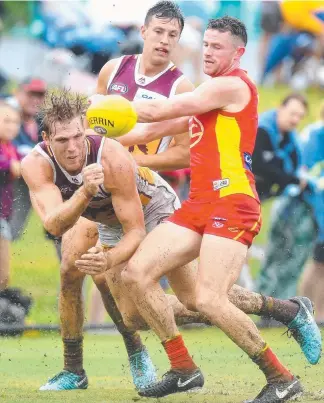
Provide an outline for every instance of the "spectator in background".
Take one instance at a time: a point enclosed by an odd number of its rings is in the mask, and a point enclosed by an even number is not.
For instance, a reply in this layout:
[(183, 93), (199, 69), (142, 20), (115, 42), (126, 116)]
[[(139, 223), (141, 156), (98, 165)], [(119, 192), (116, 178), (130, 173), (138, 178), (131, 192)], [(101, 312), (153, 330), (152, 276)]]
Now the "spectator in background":
[[(313, 214), (307, 218), (311, 221), (314, 217), (317, 226), (315, 248), (313, 254), (313, 258), (307, 267), (302, 278), (301, 287), (301, 292), (311, 298), (315, 305), (316, 309), (316, 318), (317, 322), (324, 323), (324, 103), (321, 108), (320, 117), (319, 121), (305, 128), (301, 136), (302, 141), (303, 159), (303, 165), (308, 169), (308, 174), (315, 182), (313, 192), (308, 192), (304, 197), (312, 208)], [(312, 245), (308, 244), (308, 251), (312, 250)]]
[[(277, 109), (270, 110), (264, 113), (259, 116), (259, 125), (253, 157), (253, 170), (256, 181), (256, 186), (261, 202), (274, 196), (280, 195), (289, 184), (296, 184), (303, 188), (306, 184), (303, 179), (298, 178), (297, 171), (301, 161), (299, 148), (297, 142), (297, 137), (295, 130), (298, 125), (305, 116), (308, 109), (308, 105), (306, 99), (299, 94), (290, 94), (285, 98)], [(274, 281), (269, 281), (269, 272), (273, 267), (273, 262), (269, 260), (269, 256), (266, 256), (266, 260), (262, 267), (257, 280), (259, 291), (266, 295), (272, 295)], [(247, 265), (245, 265), (239, 280), (240, 285), (250, 289), (252, 283), (252, 279)], [(270, 245), (277, 245), (276, 241), (276, 237), (271, 231), (270, 240)]]
[[(260, 293), (278, 298), (289, 298), (296, 294), (297, 283), (301, 269), (307, 258), (309, 243), (313, 241), (314, 235), (314, 223), (308, 219), (311, 214), (311, 208), (301, 196), (309, 185), (309, 180), (301, 172), (302, 155), (297, 134), (295, 130), (306, 114), (308, 109), (308, 104), (305, 98), (299, 94), (290, 94), (282, 102), (278, 109), (266, 112), (260, 116), (257, 140), (253, 158), (253, 169), (256, 176), (256, 183), (260, 198), (263, 201), (274, 196), (284, 195), (277, 199), (273, 207), (271, 217), (271, 224), (265, 258), (258, 276), (256, 288)], [(270, 325), (272, 321), (264, 320), (262, 325)]]
[(301, 161), (300, 151), (295, 130), (306, 114), (308, 110), (308, 104), (306, 99), (301, 94), (289, 94), (282, 102), (279, 108), (268, 111), (260, 115), (258, 130), (253, 158), (253, 171), (255, 175), (257, 190), (261, 201), (277, 195), (281, 194), (289, 184), (295, 184), (299, 185), (303, 188), (307, 183), (296, 174)]
[(11, 106), (0, 100), (0, 292), (7, 287), (9, 278), (9, 260), (10, 258), (9, 251), (11, 236), (9, 221), (12, 210), (13, 200), (13, 181), (20, 176), (20, 165), (18, 153), (12, 142), (19, 132), (20, 122), (20, 117), (18, 111)]
[[(21, 124), (18, 136), (15, 138), (14, 143), (19, 154), (23, 157), (30, 152), (40, 139), (40, 127), (36, 118), (39, 107), (43, 101), (46, 90), (46, 83), (42, 80), (35, 78), (30, 78), (22, 82), (14, 96), (7, 100), (10, 104), (18, 109), (21, 115)], [(13, 241), (19, 238), (25, 226), (31, 207), (29, 192), (24, 180), (21, 177), (16, 183), (14, 189), (14, 198), (13, 213), (10, 222)]]

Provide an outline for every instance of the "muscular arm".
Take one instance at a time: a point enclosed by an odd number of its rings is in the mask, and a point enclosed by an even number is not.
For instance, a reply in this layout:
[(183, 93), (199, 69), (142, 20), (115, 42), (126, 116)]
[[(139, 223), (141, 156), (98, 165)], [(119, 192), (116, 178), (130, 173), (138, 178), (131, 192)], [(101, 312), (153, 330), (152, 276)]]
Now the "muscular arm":
[[(233, 113), (241, 110), (248, 104), (250, 97), (250, 91), (246, 83), (238, 77), (217, 77), (203, 83), (192, 92), (177, 95), (170, 99), (162, 100), (138, 101), (132, 102), (138, 116), (138, 122), (157, 122), (187, 116), (191, 116), (205, 113), (214, 109), (223, 109)], [(228, 108), (235, 108), (229, 111)]]
[(142, 154), (134, 155), (134, 159), (136, 160), (137, 164), (141, 166), (145, 166), (157, 171), (170, 170), (174, 170), (181, 169), (189, 167), (190, 159), (190, 151), (189, 147), (190, 139), (188, 133), (183, 133), (175, 136), (166, 151), (156, 154), (150, 155), (146, 155)]
[[(190, 158), (190, 153), (189, 149), (190, 141), (188, 133), (188, 125), (186, 125), (185, 130), (177, 132), (173, 139), (173, 144), (169, 146), (166, 150), (160, 153), (152, 155), (135, 155), (134, 157), (138, 165), (145, 166), (157, 171), (164, 170), (173, 170), (185, 168), (189, 166)], [(195, 87), (188, 79), (184, 78), (177, 87), (176, 94), (182, 94), (192, 92)]]
[(115, 142), (107, 140), (105, 143), (102, 155), (102, 163), (105, 177), (104, 184), (106, 190), (111, 192), (113, 206), (117, 217), (123, 228), (124, 235), (120, 242), (113, 248), (106, 252), (110, 261), (112, 266), (125, 262), (132, 256), (146, 235), (145, 228), (143, 211), (136, 185), (135, 178), (135, 165), (130, 155), (122, 146)]
[(53, 178), (53, 172), (49, 163), (40, 155), (35, 152), (30, 153), (22, 162), (22, 175), (29, 189), (32, 204), (40, 218), (46, 230), (54, 236), (61, 236), (74, 225), (88, 205), (91, 199), (86, 193), (83, 186), (67, 201), (63, 202), (61, 194), (58, 188), (54, 183)]

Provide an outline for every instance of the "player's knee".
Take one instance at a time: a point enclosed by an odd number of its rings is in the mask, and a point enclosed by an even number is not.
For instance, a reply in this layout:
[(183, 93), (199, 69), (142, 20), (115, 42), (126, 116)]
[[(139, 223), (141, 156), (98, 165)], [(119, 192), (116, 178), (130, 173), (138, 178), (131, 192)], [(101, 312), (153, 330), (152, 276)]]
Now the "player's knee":
[(222, 296), (217, 294), (211, 293), (206, 290), (199, 290), (196, 295), (196, 307), (198, 311), (208, 317), (211, 313), (212, 312), (214, 317), (218, 315), (222, 315), (223, 311), (224, 311), (224, 307), (226, 304)]
[(145, 282), (145, 278), (141, 274), (137, 266), (134, 262), (130, 261), (126, 267), (122, 272), (121, 274), (121, 278), (123, 282), (126, 286), (131, 288), (137, 285), (141, 285)]
[(179, 301), (184, 305), (186, 309), (196, 312), (197, 310), (196, 299), (194, 295), (183, 295), (179, 294), (178, 297)]

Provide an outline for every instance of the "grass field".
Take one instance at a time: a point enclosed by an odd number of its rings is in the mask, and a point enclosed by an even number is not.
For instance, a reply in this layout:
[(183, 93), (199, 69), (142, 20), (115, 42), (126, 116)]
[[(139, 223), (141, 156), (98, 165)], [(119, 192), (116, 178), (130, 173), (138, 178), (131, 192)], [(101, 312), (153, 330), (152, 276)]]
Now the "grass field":
[[(61, 393), (45, 393), (37, 392), (38, 387), (50, 377), (62, 368), (62, 353), (60, 337), (56, 334), (52, 334), (14, 339), (0, 339), (0, 402), (130, 402), (140, 400), (132, 386), (128, 373), (126, 356), (120, 338), (114, 335), (85, 335), (85, 367), (90, 378), (90, 389), (86, 391)], [(258, 393), (264, 382), (263, 377), (249, 361), (245, 355), (219, 331), (207, 329), (186, 331), (185, 337), (197, 361), (206, 374), (206, 386), (201, 393), (182, 395), (163, 399), (164, 402), (239, 402)], [(59, 266), (52, 242), (45, 239), (41, 224), (33, 213), (22, 238), (12, 246), (12, 260), (11, 285), (20, 287), (34, 297), (34, 304), (28, 320), (30, 323), (53, 324), (58, 323), (57, 300), (59, 281)], [(302, 378), (307, 392), (303, 402), (312, 402), (324, 399), (324, 394), (320, 395), (320, 390), (324, 388), (323, 365), (312, 367), (307, 365), (296, 344), (285, 336), (281, 336), (282, 330), (264, 331), (266, 338), (289, 366)], [(281, 98), (288, 93), (287, 89), (281, 87), (274, 89), (262, 89), (260, 96), (260, 111), (275, 107)], [(158, 340), (149, 333), (144, 333), (154, 361), (160, 369), (160, 373), (167, 369), (167, 363)], [(312, 109), (304, 124), (317, 120), (322, 94), (313, 90), (308, 93)], [(264, 245), (269, 224), (268, 219), (270, 204), (263, 207), (263, 229), (255, 242)], [(254, 273), (258, 272), (258, 262), (252, 262)]]
[[(120, 337), (112, 335), (86, 335), (85, 340), (85, 366), (90, 380), (89, 389), (85, 391), (51, 392), (41, 392), (37, 391), (41, 383), (62, 369), (61, 342), (57, 335), (38, 338), (24, 338), (16, 340), (2, 340), (0, 347), (1, 358), (0, 373), (0, 401), (13, 403), (24, 402), (106, 402), (115, 402), (158, 401), (151, 399), (141, 399), (133, 389), (127, 365), (126, 355)], [(249, 397), (254, 397), (264, 385), (264, 377), (246, 356), (218, 330), (207, 329), (185, 331), (185, 339), (197, 363), (201, 366), (206, 378), (205, 386), (201, 392), (168, 397), (157, 400), (166, 403), (176, 402), (189, 403), (202, 402), (233, 403), (240, 402)], [(302, 380), (307, 394), (299, 401), (310, 402), (324, 400), (323, 364), (312, 367), (306, 363), (295, 342), (283, 335), (281, 330), (263, 331), (265, 337), (283, 360)], [(146, 332), (142, 335), (148, 338), (146, 342), (160, 374), (167, 369), (167, 361), (156, 338)]]

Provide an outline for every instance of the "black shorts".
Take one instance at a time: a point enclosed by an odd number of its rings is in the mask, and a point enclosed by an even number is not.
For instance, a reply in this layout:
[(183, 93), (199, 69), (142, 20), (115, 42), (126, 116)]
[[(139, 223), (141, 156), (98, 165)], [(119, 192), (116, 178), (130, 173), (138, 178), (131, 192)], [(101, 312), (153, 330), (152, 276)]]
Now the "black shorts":
[(320, 263), (324, 263), (324, 243), (317, 243), (315, 246), (313, 256), (314, 261), (316, 261)]

